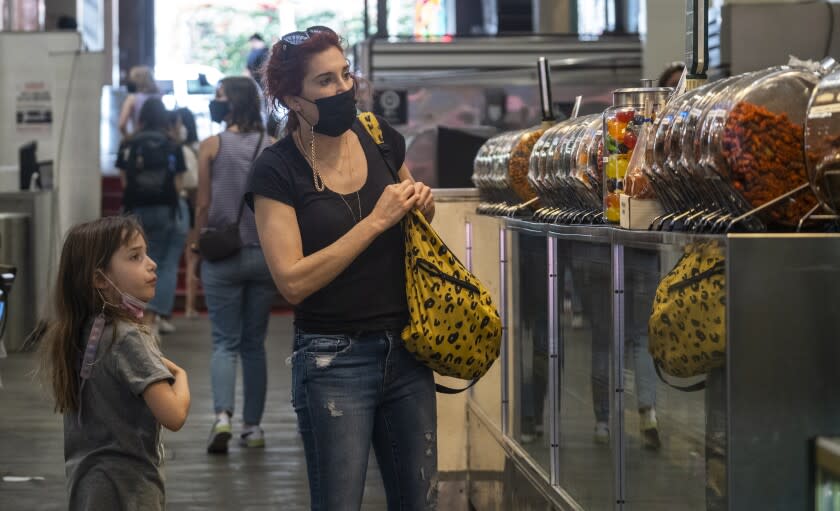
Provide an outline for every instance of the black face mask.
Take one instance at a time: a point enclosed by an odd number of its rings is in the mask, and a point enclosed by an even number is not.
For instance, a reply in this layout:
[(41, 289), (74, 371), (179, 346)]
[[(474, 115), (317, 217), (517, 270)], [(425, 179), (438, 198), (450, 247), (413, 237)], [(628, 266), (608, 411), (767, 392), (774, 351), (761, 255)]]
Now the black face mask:
[(355, 86), (347, 91), (330, 97), (322, 98), (313, 101), (300, 97), (306, 101), (315, 104), (318, 110), (319, 118), (318, 123), (314, 125), (314, 131), (320, 134), (334, 137), (338, 137), (351, 128), (356, 118), (356, 106), (355, 93), (356, 91)]
[(216, 123), (220, 123), (223, 122), (230, 112), (230, 107), (228, 101), (224, 101), (216, 99), (210, 100), (209, 107), (211, 120)]

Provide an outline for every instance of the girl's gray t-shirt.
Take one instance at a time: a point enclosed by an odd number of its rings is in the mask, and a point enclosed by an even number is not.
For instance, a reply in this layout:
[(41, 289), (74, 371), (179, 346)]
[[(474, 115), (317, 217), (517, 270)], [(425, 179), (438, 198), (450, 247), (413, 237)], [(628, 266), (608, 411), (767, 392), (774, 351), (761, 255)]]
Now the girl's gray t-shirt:
[[(124, 322), (106, 324), (91, 377), (82, 387), (81, 414), (69, 411), (64, 417), (65, 470), (70, 510), (163, 510), (165, 506), (163, 463), (163, 448), (160, 437), (160, 425), (141, 396), (148, 386), (159, 381), (174, 382), (174, 377), (162, 362), (162, 355), (153, 336), (135, 325)], [(92, 320), (85, 331), (82, 339), (87, 342)]]

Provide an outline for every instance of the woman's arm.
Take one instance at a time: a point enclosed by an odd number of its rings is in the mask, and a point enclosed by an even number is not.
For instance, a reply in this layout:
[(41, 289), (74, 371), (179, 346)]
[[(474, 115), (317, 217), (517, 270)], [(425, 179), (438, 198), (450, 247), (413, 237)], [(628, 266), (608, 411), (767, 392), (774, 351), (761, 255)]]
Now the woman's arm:
[(407, 180), (401, 183), (387, 186), (370, 215), (361, 220), (347, 233), (332, 244), (304, 258), (301, 237), (294, 207), (259, 195), (255, 195), (255, 216), (262, 249), (276, 285), (283, 296), (293, 305), (297, 305), (309, 296), (327, 285), (349, 266), (379, 235), (400, 221), (415, 204), (417, 199), (414, 184)]
[(163, 426), (172, 431), (178, 431), (186, 421), (191, 403), (191, 398), (186, 371), (167, 359), (163, 358), (164, 363), (174, 377), (174, 381), (171, 385), (166, 381), (159, 381), (148, 386), (143, 393), (143, 397), (155, 417)]
[(122, 106), (118, 124), (120, 133), (125, 137), (128, 137), (127, 125), (132, 113), (136, 98), (135, 94), (129, 94), (126, 98)]
[(199, 148), (198, 161), (198, 189), (196, 203), (195, 222), (195, 226), (197, 233), (207, 226), (209, 209), (211, 198), (211, 176), (210, 169), (213, 161), (217, 155), (219, 150), (219, 136), (213, 136), (202, 141)]
[(404, 163), (399, 172), (399, 176), (401, 180), (408, 180), (414, 183), (416, 193), (418, 197), (416, 207), (424, 216), (429, 223), (431, 223), (435, 214), (435, 208), (434, 199), (431, 188), (422, 183), (416, 181), (412, 176), (410, 171)]

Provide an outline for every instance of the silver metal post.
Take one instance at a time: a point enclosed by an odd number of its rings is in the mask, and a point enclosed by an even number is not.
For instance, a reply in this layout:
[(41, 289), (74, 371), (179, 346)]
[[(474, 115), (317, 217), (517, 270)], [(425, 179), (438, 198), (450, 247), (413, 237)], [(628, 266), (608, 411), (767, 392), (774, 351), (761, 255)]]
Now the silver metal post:
[(508, 337), (508, 309), (510, 305), (507, 296), (507, 273), (506, 269), (507, 263), (506, 231), (503, 225), (499, 230), (499, 242), (500, 250), (499, 254), (500, 268), (500, 305), (499, 309), (501, 318), (502, 328), (502, 334), (501, 359), (502, 363), (501, 378), (501, 420), (502, 434), (506, 436), (509, 434), (509, 386), (508, 382), (509, 368), (509, 344), (510, 340)]
[(473, 244), (472, 227), (471, 222), (467, 221), (465, 224), (465, 265), (468, 271), (473, 272), (472, 259), (472, 250)]
[(611, 442), (613, 446), (614, 462), (615, 502), (615, 511), (623, 511), (625, 493), (624, 460), (625, 456), (624, 435), (624, 311), (625, 302), (624, 245), (612, 244), (612, 262), (613, 319), (613, 362), (612, 385), (614, 392), (611, 426)]
[(558, 268), (563, 267), (559, 264), (557, 251), (558, 239), (548, 235), (547, 240), (548, 264), (548, 303), (547, 307), (548, 329), (549, 367), (548, 369), (549, 401), (550, 457), (550, 479), (553, 486), (560, 486), (559, 449), (559, 423), (558, 419), (560, 402), (559, 389), (560, 378), (559, 355), (560, 326), (558, 322)]

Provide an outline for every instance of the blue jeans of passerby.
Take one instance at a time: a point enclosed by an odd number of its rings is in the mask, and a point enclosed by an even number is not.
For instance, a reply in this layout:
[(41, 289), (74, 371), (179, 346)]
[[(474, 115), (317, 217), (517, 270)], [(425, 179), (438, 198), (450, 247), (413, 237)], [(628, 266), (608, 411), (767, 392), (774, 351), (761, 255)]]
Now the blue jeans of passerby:
[(389, 511), (435, 510), (437, 501), (436, 397), (433, 375), (430, 369), (416, 361), (405, 348), (398, 332), (364, 332), (356, 334), (324, 334), (306, 333), (298, 329), (295, 337), (293, 363), (292, 402), (296, 412), (306, 455), (312, 511), (358, 511), (361, 506), (369, 453), (372, 445), (383, 478)]
[(242, 365), (244, 398), (243, 419), (247, 425), (258, 425), (262, 418), (266, 396), (267, 377), (265, 340), (271, 308), (277, 292), (266, 264), (262, 250), (256, 246), (245, 246), (238, 254), (217, 262), (202, 261), (201, 279), (212, 328), (213, 351), (211, 361), (211, 381), (215, 413), (228, 412), (231, 416), (234, 412), (237, 359), (241, 358)]
[(148, 246), (147, 250), (149, 257), (157, 263), (157, 279), (155, 297), (149, 302), (147, 309), (159, 315), (169, 316), (173, 308), (177, 283), (179, 261), (183, 252), (189, 227), (189, 215), (186, 202), (181, 198), (177, 208), (166, 205), (138, 206), (130, 212), (135, 215), (141, 224), (145, 232)]
[[(648, 351), (647, 320), (653, 302), (658, 274), (658, 256), (626, 247), (624, 256), (630, 261), (625, 272), (625, 340), (625, 366), (630, 367), (628, 363), (632, 354), (638, 410), (655, 407), (657, 379), (653, 360)], [(612, 311), (610, 290), (612, 289), (608, 247), (594, 246), (587, 254), (591, 263), (579, 273), (584, 311), (589, 317), (592, 332), (591, 357), (591, 378), (594, 414), (597, 422), (608, 422), (610, 411), (610, 378), (613, 343), (609, 323), (605, 318), (610, 318)]]

